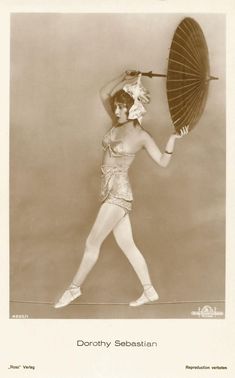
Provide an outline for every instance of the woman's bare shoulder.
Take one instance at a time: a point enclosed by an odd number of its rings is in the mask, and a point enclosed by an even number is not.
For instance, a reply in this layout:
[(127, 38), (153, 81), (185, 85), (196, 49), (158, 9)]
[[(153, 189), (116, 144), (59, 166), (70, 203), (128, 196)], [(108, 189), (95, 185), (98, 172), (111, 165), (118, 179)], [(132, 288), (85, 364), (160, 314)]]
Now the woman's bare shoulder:
[(150, 133), (145, 129), (141, 126), (139, 131), (139, 135), (140, 139), (144, 142), (150, 140), (148, 139), (152, 139), (152, 137)]

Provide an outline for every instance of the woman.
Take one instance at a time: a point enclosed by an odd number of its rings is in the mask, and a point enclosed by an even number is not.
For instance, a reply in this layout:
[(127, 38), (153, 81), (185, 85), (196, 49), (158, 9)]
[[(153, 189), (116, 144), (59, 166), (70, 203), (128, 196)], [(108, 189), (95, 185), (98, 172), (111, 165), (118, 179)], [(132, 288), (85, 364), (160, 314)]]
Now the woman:
[(99, 256), (101, 244), (108, 235), (112, 231), (117, 243), (128, 259), (135, 271), (143, 287), (143, 293), (137, 300), (130, 302), (129, 306), (138, 306), (158, 300), (158, 295), (151, 281), (147, 265), (143, 256), (134, 243), (129, 215), (131, 210), (133, 197), (128, 177), (128, 170), (134, 159), (137, 152), (144, 148), (153, 160), (162, 167), (166, 167), (170, 162), (176, 139), (181, 138), (188, 133), (188, 127), (182, 127), (180, 134), (173, 133), (167, 142), (165, 152), (161, 153), (151, 136), (141, 126), (142, 117), (146, 111), (143, 105), (149, 102), (149, 94), (141, 83), (141, 75), (131, 76), (127, 73), (107, 84), (100, 92), (103, 105), (113, 121), (114, 125), (105, 136), (103, 140), (104, 157), (102, 167), (101, 206), (94, 224), (86, 241), (85, 250), (81, 263), (70, 285), (54, 307), (59, 308), (67, 305), (82, 294), (80, 287), (95, 264)]

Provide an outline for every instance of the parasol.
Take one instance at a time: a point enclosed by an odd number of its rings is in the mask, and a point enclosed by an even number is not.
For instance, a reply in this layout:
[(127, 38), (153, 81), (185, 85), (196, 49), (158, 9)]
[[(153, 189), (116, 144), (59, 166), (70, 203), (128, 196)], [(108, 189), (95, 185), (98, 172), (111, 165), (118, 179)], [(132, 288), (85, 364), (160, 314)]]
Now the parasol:
[[(194, 127), (202, 115), (207, 99), (209, 84), (210, 80), (214, 80), (218, 78), (210, 76), (209, 58), (207, 44), (202, 30), (199, 24), (194, 19), (186, 17), (179, 24), (174, 34), (171, 45), (169, 54), (167, 75), (150, 72), (142, 72), (138, 71), (142, 76), (153, 77), (166, 77), (167, 97), (170, 114), (176, 131), (179, 132), (182, 127), (188, 125), (190, 130)], [(133, 75), (137, 73), (136, 71), (130, 71)]]

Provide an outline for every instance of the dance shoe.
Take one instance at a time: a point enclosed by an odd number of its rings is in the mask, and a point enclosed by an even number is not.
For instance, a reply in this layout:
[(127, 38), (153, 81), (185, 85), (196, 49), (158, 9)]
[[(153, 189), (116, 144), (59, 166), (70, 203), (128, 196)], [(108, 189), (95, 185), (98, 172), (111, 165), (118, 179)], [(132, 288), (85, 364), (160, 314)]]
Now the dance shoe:
[(156, 291), (153, 287), (153, 286), (148, 287), (150, 288), (145, 289), (142, 295), (135, 301), (129, 303), (129, 306), (134, 307), (140, 306), (147, 303), (153, 302), (159, 299), (159, 297)]
[(66, 290), (59, 300), (54, 306), (54, 308), (61, 308), (66, 306), (70, 303), (77, 298), (82, 295), (82, 293), (80, 287), (76, 286), (75, 284), (71, 284), (67, 290), (66, 288)]

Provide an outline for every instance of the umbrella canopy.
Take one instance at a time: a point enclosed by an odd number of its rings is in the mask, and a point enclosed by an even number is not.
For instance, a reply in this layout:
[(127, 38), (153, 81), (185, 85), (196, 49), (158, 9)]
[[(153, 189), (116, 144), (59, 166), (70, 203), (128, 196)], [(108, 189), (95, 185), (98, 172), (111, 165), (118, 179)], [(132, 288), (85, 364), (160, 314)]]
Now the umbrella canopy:
[(184, 126), (189, 125), (189, 131), (195, 126), (202, 114), (204, 109), (207, 97), (209, 85), (209, 81), (217, 78), (210, 76), (208, 49), (204, 35), (198, 23), (193, 18), (185, 18), (178, 26), (174, 34), (170, 49), (166, 84), (167, 88), (167, 94), (169, 109), (174, 126), (177, 132)]
[(178, 134), (183, 126), (189, 126), (189, 131), (194, 127), (199, 120), (203, 112), (205, 106), (208, 93), (210, 79), (211, 80), (219, 79), (210, 75), (209, 58), (207, 44), (204, 35), (200, 26), (194, 19), (187, 17), (179, 24), (174, 34), (171, 45), (169, 54), (167, 75), (150, 72), (132, 71), (126, 71), (131, 75), (136, 75), (140, 73), (144, 76), (151, 77), (166, 77), (167, 96), (170, 114), (176, 131)]

